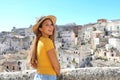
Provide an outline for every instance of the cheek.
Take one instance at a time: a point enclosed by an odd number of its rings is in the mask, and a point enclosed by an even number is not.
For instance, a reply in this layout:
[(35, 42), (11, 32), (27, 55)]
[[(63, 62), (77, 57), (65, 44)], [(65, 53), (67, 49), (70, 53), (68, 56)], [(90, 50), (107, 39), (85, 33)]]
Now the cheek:
[(47, 27), (43, 26), (41, 29), (41, 31), (43, 31), (47, 30)]
[(43, 28), (43, 32), (48, 32), (49, 28)]
[(54, 30), (56, 28), (52, 26), (51, 28), (50, 26), (50, 30)]
[(52, 27), (53, 31), (55, 28), (56, 27)]

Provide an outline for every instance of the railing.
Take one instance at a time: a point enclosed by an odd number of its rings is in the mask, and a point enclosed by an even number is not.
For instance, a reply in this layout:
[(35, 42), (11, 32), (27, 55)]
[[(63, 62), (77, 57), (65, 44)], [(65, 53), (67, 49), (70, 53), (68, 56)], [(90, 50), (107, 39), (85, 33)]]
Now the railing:
[[(59, 79), (60, 80), (120, 80), (120, 67), (90, 67), (90, 68), (88, 67), (86, 68), (80, 68), (74, 69), (76, 68), (72, 69), (62, 69), (61, 71), (61, 75)], [(17, 72), (8, 72), (0, 73), (0, 80), (33, 80), (34, 74), (35, 74), (35, 70), (25, 70), (27, 71)]]

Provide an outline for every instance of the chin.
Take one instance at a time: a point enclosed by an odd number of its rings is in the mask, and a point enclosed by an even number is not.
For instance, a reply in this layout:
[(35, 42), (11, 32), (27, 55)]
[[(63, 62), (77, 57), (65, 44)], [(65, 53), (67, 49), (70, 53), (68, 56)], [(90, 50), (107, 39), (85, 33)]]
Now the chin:
[(53, 35), (53, 33), (49, 33), (49, 35)]
[(51, 36), (53, 34), (48, 34)]

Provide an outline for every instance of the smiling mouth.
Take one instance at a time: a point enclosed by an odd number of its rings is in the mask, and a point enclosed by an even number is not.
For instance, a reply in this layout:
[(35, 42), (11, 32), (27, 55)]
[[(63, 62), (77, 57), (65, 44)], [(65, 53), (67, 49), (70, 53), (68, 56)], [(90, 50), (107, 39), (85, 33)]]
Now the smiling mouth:
[(51, 30), (49, 30), (49, 32), (54, 32)]

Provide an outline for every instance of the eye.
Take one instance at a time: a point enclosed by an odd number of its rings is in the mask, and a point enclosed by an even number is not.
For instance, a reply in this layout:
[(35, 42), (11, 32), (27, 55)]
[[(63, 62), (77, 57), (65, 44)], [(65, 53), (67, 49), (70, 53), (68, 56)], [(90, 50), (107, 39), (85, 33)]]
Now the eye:
[(53, 26), (55, 25), (51, 23), (51, 26)]
[(54, 26), (54, 24), (53, 24), (46, 24), (46, 26), (51, 26), (49, 25)]
[(46, 24), (46, 26), (49, 26), (49, 24)]

